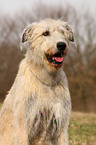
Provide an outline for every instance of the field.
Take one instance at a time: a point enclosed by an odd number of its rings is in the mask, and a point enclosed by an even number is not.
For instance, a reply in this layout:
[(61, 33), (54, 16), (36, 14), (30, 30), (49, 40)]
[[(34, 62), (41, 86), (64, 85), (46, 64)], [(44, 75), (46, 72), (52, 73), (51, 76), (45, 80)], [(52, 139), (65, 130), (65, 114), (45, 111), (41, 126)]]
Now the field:
[[(69, 135), (70, 145), (96, 145), (96, 114), (85, 113), (73, 112), (72, 112), (69, 128)], [(0, 103), (0, 109), (2, 105)]]
[(84, 113), (78, 113), (72, 112), (72, 113), (69, 129), (69, 133), (70, 145), (96, 145), (96, 114)]

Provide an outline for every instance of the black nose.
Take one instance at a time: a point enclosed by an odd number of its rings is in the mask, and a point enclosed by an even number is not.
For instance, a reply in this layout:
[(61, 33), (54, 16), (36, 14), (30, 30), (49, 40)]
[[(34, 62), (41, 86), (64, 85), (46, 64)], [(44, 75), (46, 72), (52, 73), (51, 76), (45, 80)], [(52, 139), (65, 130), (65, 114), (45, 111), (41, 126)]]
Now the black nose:
[(57, 45), (58, 50), (63, 51), (66, 49), (66, 43), (64, 42), (58, 42)]

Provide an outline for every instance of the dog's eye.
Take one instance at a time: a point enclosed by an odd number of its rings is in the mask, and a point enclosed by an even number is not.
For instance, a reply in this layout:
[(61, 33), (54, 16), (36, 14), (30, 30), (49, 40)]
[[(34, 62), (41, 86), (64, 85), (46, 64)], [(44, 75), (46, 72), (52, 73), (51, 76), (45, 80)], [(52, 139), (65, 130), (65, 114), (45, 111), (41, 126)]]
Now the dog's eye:
[(41, 35), (48, 36), (50, 35), (50, 32), (49, 31), (46, 31)]

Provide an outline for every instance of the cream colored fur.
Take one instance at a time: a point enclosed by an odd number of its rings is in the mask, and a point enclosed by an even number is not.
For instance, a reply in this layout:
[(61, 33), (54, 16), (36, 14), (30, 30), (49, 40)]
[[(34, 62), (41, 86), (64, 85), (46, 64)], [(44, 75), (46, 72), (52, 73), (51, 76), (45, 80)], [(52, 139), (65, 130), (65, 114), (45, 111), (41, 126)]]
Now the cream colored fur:
[[(59, 20), (46, 19), (28, 26), (24, 31), (22, 37), (22, 43), (28, 43), (30, 48), (27, 48), (27, 52), (25, 57), (20, 64), (18, 73), (13, 85), (6, 98), (2, 107), (0, 114), (0, 145), (68, 145), (68, 135), (67, 133), (70, 115), (71, 107), (70, 93), (69, 92), (66, 76), (62, 68), (62, 65), (54, 65), (48, 62), (46, 58), (46, 53), (50, 54), (54, 54), (58, 52), (56, 45), (57, 43), (62, 41), (66, 43), (66, 52), (67, 50), (73, 33), (73, 30), (69, 27), (67, 23)], [(50, 32), (49, 36), (44, 36), (43, 33), (48, 30)], [(44, 120), (44, 117), (48, 116), (49, 115), (48, 120)], [(38, 133), (40, 127), (42, 134)], [(40, 124), (43, 125), (43, 130), (40, 125)], [(53, 131), (53, 139), (51, 136)], [(48, 130), (48, 124), (50, 128)], [(52, 120), (53, 124), (52, 123), (50, 120)], [(52, 128), (52, 131), (49, 130)], [(34, 134), (39, 135), (35, 136)], [(65, 54), (63, 57), (65, 58)], [(45, 112), (45, 116), (44, 115)], [(52, 118), (53, 115), (53, 119)]]

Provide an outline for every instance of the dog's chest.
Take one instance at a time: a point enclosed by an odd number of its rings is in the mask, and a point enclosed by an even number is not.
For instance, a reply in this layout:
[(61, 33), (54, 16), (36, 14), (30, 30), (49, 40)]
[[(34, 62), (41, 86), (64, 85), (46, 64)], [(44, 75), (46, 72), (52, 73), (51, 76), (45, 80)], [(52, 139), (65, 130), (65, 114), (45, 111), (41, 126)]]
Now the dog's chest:
[(39, 140), (42, 136), (42, 140), (46, 140), (46, 141), (50, 140), (52, 143), (56, 145), (57, 140), (60, 135), (61, 131), (63, 128), (65, 124), (64, 123), (66, 119), (67, 116), (69, 116), (69, 112), (68, 112), (70, 104), (69, 94), (68, 93), (70, 92), (65, 93), (66, 91), (62, 86), (54, 88), (54, 89), (46, 87), (42, 87), (42, 85), (39, 92), (37, 87), (34, 94), (36, 95), (34, 98), (30, 97), (27, 103), (27, 112), (31, 112), (28, 114), (27, 115), (27, 123), (31, 122), (30, 123), (30, 125), (31, 127), (29, 131), (28, 136), (29, 143), (30, 145), (37, 144), (37, 139), (39, 143)]
[(34, 142), (39, 142), (39, 139), (42, 137), (43, 142), (44, 140), (46, 141), (50, 141), (54, 144), (56, 144), (56, 141), (60, 134), (61, 128), (61, 123), (59, 119), (57, 119), (55, 115), (51, 109), (44, 108), (38, 112), (35, 117), (33, 121), (33, 122), (30, 132), (28, 136), (29, 143), (33, 145), (34, 144), (36, 143)]

